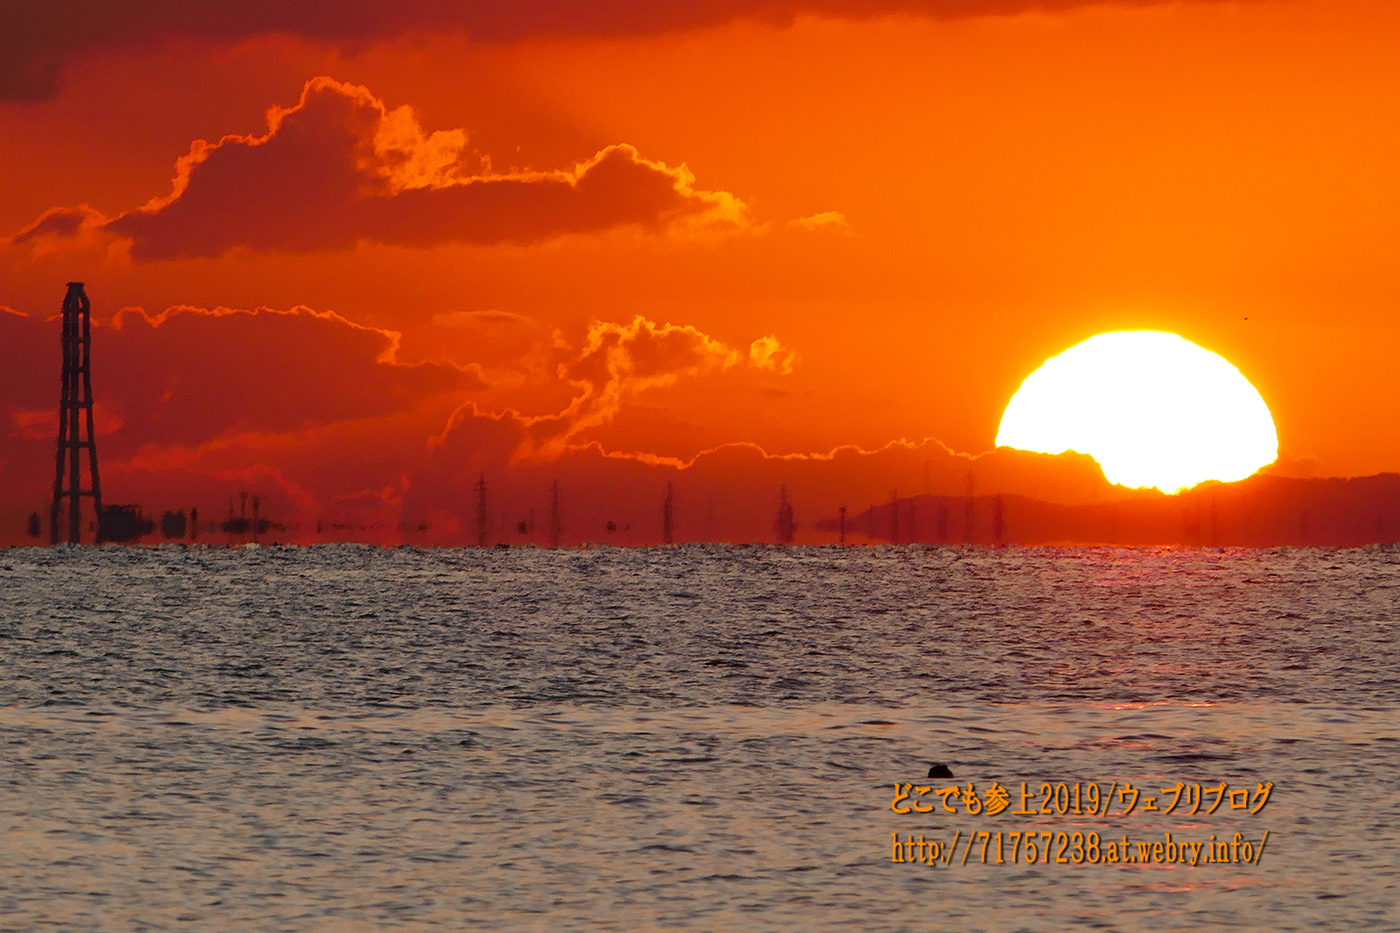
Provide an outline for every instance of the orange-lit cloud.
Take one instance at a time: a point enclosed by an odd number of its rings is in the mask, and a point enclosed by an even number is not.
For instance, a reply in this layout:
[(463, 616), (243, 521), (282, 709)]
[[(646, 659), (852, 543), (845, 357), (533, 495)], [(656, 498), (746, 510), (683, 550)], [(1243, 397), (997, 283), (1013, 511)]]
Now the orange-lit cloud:
[(609, 422), (627, 400), (647, 391), (672, 385), (681, 378), (732, 367), (740, 361), (738, 352), (691, 326), (659, 325), (638, 315), (629, 325), (594, 321), (576, 358), (560, 366), (560, 376), (579, 391), (571, 406), (557, 419), (563, 430), (551, 439), (563, 444), (590, 428)]
[(847, 234), (853, 233), (847, 217), (840, 211), (826, 211), (804, 217), (798, 218), (788, 222), (790, 226), (807, 231), (823, 230)]
[[(143, 445), (198, 444), (231, 432), (279, 432), (332, 422), (380, 417), (419, 405), (426, 399), (482, 387), (478, 373), (442, 363), (400, 364), (394, 358), (398, 334), (354, 324), (333, 313), (306, 309), (245, 311), (180, 307), (152, 316), (139, 309), (122, 310), (107, 326), (95, 327), (93, 381), (106, 420), (97, 426), (104, 453), (127, 456)], [(0, 368), (0, 395), (8, 403), (9, 437), (20, 439), (43, 437), (51, 444), (53, 432), (43, 430), (55, 418), (58, 359), (55, 324), (12, 313), (0, 314), (0, 344), (5, 362)]]
[[(753, 341), (748, 357), (690, 325), (658, 324), (639, 315), (628, 324), (592, 321), (578, 350), (560, 349), (562, 358), (556, 366), (557, 377), (572, 388), (573, 398), (562, 412), (527, 418), (514, 411), (486, 414), (473, 403), (462, 406), (433, 445), (440, 446), (452, 441), (460, 447), (465, 436), (476, 451), (495, 449), (495, 461), (548, 461), (556, 459), (591, 430), (609, 424), (629, 401), (646, 392), (674, 385), (681, 379), (728, 370), (745, 362), (751, 367), (790, 373), (796, 354), (770, 335)], [(476, 436), (483, 430), (499, 441), (494, 447)]]
[(256, 252), (304, 252), (350, 248), (359, 240), (427, 248), (444, 243), (533, 243), (564, 234), (594, 232), (627, 225), (654, 230), (676, 227), (739, 227), (745, 224), (745, 205), (731, 194), (697, 189), (690, 171), (646, 159), (631, 145), (612, 145), (568, 169), (495, 173), (485, 159), (469, 165), (464, 130), (424, 131), (410, 107), (390, 110), (365, 88), (322, 77), (308, 81), (296, 106), (269, 110), (267, 134), (260, 136), (228, 135), (215, 142), (197, 140), (177, 163), (171, 192), (108, 221), (88, 207), (51, 209), (12, 238), (18, 244), (91, 236), (99, 230), (130, 241), (130, 257), (141, 261), (219, 256), (238, 247)]
[(11, 240), (16, 244), (27, 244), (47, 237), (62, 238), (75, 238), (85, 231), (100, 227), (107, 222), (107, 218), (99, 212), (87, 205), (82, 205), (72, 208), (55, 208), (48, 211), (17, 233)]
[(749, 364), (758, 369), (773, 371), (785, 375), (791, 374), (797, 359), (796, 351), (784, 347), (774, 334), (755, 339), (750, 346), (749, 355)]

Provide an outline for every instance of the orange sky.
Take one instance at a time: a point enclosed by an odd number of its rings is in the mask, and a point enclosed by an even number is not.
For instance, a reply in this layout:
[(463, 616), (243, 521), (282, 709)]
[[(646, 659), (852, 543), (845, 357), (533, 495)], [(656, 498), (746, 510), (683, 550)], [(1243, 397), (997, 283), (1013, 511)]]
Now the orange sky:
[[(1005, 402), (1039, 362), (1101, 330), (1171, 330), (1232, 360), (1272, 408), (1288, 470), (1328, 476), (1400, 471), (1400, 395), (1389, 378), (1398, 337), (1400, 14), (1393, 3), (1287, 1), (1098, 4), (1001, 2), (718, 2), (669, 11), (626, 0), (578, 6), (539, 0), (515, 22), (420, 0), (391, 15), (359, 2), (341, 5), (342, 22), (295, 1), (202, 21), (198, 3), (173, 18), (158, 0), (134, 3), (116, 20), (85, 0), (64, 0), (47, 13), (0, 13), (0, 175), (0, 307), (0, 381), (4, 532), (49, 498), (58, 371), (56, 314), (68, 280), (85, 280), (98, 322), (93, 371), (106, 499), (222, 511), (229, 493), (255, 488), (299, 521), (356, 510), (383, 523), (466, 521), (470, 480), (489, 469), (512, 514), (539, 507), (553, 475), (604, 488), (587, 456), (638, 455), (655, 487), (699, 477), (676, 467), (721, 444), (752, 444), (773, 455), (806, 455), (930, 438), (969, 454), (990, 449)], [(811, 481), (805, 517), (812, 523), (848, 496), (861, 508), (922, 481), (917, 455), (898, 468), (874, 455), (852, 476)], [(713, 465), (706, 484), (764, 511), (784, 473)]]

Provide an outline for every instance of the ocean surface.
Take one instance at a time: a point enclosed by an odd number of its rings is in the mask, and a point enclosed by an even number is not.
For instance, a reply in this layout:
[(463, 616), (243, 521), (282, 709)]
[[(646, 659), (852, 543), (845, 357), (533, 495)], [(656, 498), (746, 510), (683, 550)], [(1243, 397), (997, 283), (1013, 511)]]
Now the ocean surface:
[[(1400, 930), (1400, 548), (1243, 550), (682, 547), (649, 549), (378, 549), (348, 545), (299, 548), (54, 548), (0, 550), (0, 930), (240, 931), (523, 930)], [(925, 778), (932, 762), (947, 763), (954, 778)]]

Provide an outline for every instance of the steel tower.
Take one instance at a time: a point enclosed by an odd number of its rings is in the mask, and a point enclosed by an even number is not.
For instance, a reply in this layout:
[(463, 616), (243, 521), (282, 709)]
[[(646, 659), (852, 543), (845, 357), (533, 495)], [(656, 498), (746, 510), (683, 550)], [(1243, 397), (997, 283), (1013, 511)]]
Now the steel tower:
[[(67, 501), (68, 542), (76, 544), (81, 542), (81, 496), (90, 496), (93, 502), (97, 544), (102, 542), (102, 503), (94, 431), (93, 403), (90, 370), (91, 333), (90, 304), (81, 282), (70, 282), (62, 307), (62, 340), (63, 362), (54, 490), (50, 519), (51, 542), (56, 545), (60, 539), (60, 515)], [(88, 454), (90, 488), (82, 489), (81, 452), (85, 448)]]

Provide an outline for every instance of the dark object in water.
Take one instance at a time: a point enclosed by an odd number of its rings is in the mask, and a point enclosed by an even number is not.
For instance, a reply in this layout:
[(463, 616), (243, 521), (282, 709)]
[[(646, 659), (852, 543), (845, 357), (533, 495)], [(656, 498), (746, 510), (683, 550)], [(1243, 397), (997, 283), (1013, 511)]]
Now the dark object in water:
[(161, 534), (167, 539), (184, 538), (187, 530), (187, 519), (184, 511), (173, 512), (167, 510), (163, 515), (160, 522)]
[(935, 763), (930, 768), (927, 776), (930, 778), (951, 778), (954, 776), (948, 766), (942, 763)]
[(99, 521), (98, 536), (99, 541), (116, 542), (126, 542), (135, 540), (154, 531), (155, 524), (152, 520), (144, 518), (139, 505), (120, 505), (110, 504), (103, 507)]

